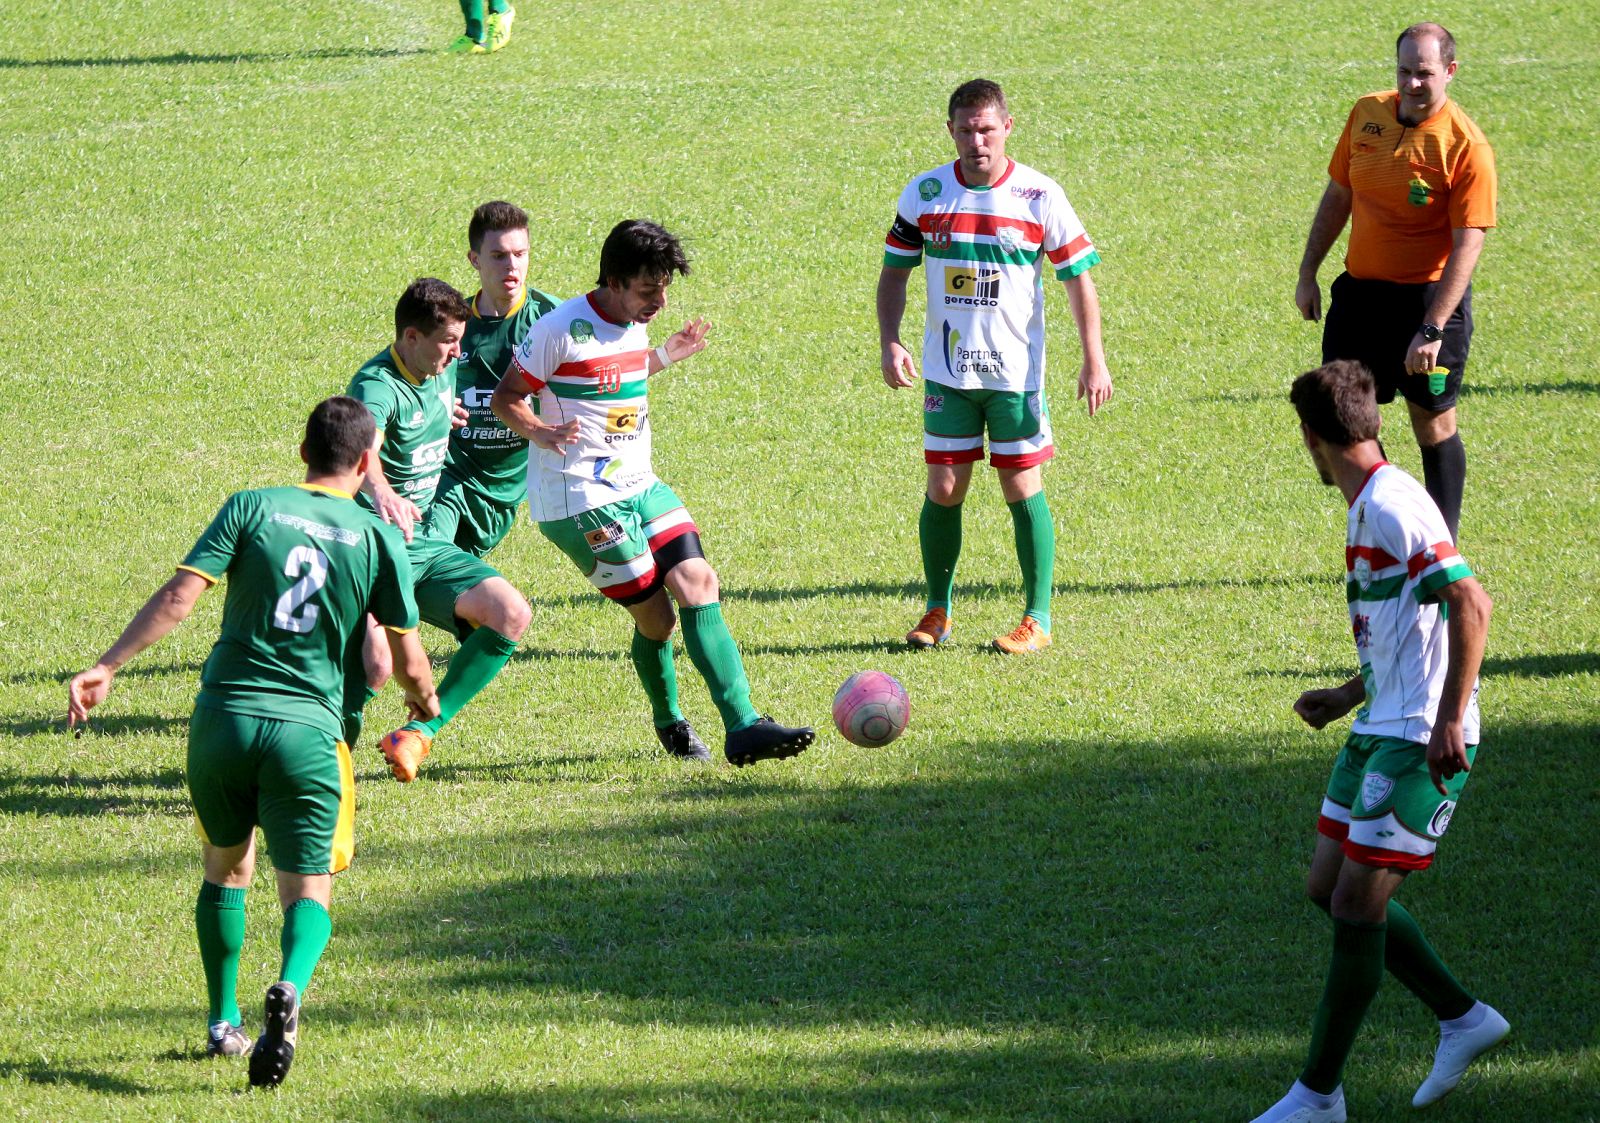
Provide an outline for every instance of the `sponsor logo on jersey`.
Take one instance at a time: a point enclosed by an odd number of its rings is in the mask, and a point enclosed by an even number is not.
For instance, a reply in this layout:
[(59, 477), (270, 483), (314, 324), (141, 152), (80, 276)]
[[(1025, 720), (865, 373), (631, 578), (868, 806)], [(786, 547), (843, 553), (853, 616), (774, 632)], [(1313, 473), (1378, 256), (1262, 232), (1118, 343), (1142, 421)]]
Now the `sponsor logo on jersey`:
[(362, 537), (358, 531), (321, 524), (293, 515), (275, 511), (271, 517), (271, 522), (298, 530), (316, 539), (335, 542), (345, 545), (356, 545)]
[(941, 394), (925, 394), (924, 407), (925, 413), (942, 413), (944, 409), (945, 396)]
[(411, 463), (412, 467), (422, 469), (437, 467), (442, 465), (448, 453), (449, 437), (447, 436), (436, 441), (430, 442), (419, 447), (412, 452)]
[(1383, 131), (1383, 127), (1379, 124), (1375, 122), (1368, 122), (1363, 125), (1363, 133), (1374, 135), (1381, 135)]
[(1451, 800), (1446, 800), (1440, 804), (1429, 823), (1428, 833), (1435, 837), (1442, 836), (1448, 829), (1457, 803)]
[(585, 533), (585, 539), (594, 554), (599, 554), (621, 543), (625, 538), (625, 530), (619, 522), (612, 521)]
[(580, 344), (587, 342), (593, 338), (594, 334), (593, 324), (588, 320), (580, 318), (572, 321), (569, 328), (569, 334), (573, 341)]
[(412, 428), (421, 425), (426, 421), (425, 412), (419, 409), (413, 415), (410, 419), (402, 424), (402, 428)]
[(1006, 369), (1000, 351), (961, 347), (961, 333), (947, 322), (943, 324), (944, 342), (944, 359), (947, 371), (951, 374), (1003, 374)]
[(624, 462), (620, 457), (605, 456), (596, 458), (592, 470), (592, 481), (617, 490), (630, 486), (643, 478), (643, 473), (637, 471), (629, 473), (624, 472)]
[(1363, 780), (1361, 802), (1363, 808), (1370, 811), (1381, 805), (1390, 795), (1394, 787), (1394, 780), (1380, 773), (1373, 772), (1366, 775)]
[(405, 481), (400, 490), (409, 495), (415, 494), (419, 495), (431, 493), (436, 490), (440, 477), (439, 473), (413, 480)]
[(942, 184), (940, 180), (932, 176), (921, 181), (918, 185), (918, 193), (922, 200), (926, 202), (938, 198), (942, 192)]
[(1358, 528), (1364, 527), (1365, 519), (1366, 501), (1363, 501), (1358, 509), (1358, 517), (1357, 522)]
[(1370, 616), (1363, 614), (1357, 614), (1352, 621), (1352, 629), (1355, 643), (1358, 648), (1364, 648), (1370, 645), (1372, 637)]
[(1000, 283), (1000, 273), (998, 269), (987, 269), (980, 266), (961, 265), (945, 267), (945, 306), (977, 307), (992, 308), (997, 307)]
[(1037, 200), (1045, 196), (1045, 189), (1038, 187), (1026, 187), (1013, 185), (1010, 189), (1013, 196), (1027, 200)]
[(606, 431), (613, 434), (634, 433), (640, 428), (641, 416), (641, 406), (615, 406), (608, 410), (606, 420)]
[(492, 395), (492, 391), (479, 388), (470, 388), (462, 392), (462, 401), (469, 410), (481, 410), (489, 408)]

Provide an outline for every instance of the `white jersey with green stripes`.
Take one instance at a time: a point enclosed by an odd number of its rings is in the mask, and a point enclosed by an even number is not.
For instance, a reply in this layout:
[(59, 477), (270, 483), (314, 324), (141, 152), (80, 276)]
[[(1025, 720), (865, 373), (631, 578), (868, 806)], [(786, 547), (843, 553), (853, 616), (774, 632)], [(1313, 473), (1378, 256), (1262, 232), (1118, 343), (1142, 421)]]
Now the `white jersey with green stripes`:
[(915, 177), (898, 198), (896, 219), (886, 239), (884, 264), (909, 269), (926, 262), (927, 309), (921, 373), (927, 380), (967, 390), (995, 390), (1032, 393), (1043, 388), (1045, 361), (1043, 258), (1048, 258), (1057, 278), (1065, 281), (1099, 262), (1098, 254), (1060, 186), (1045, 175), (1013, 161), (996, 184), (985, 188), (965, 184), (956, 162)]
[(646, 397), (649, 347), (645, 325), (608, 322), (587, 294), (567, 301), (541, 317), (514, 351), (511, 370), (520, 374), (529, 390), (537, 395), (537, 410), (544, 421), (558, 425), (575, 418), (580, 422), (577, 443), (562, 452), (533, 447), (528, 469), (528, 499), (533, 520), (541, 522), (571, 517), (645, 491), (656, 479), (651, 466), (651, 444)]
[[(1438, 507), (1422, 485), (1400, 469), (1383, 462), (1373, 469), (1349, 510), (1346, 553), (1348, 606), (1366, 694), (1351, 731), (1427, 743), (1436, 720), (1448, 663), (1448, 623), (1435, 594), (1444, 586), (1473, 574), (1457, 551)], [(1463, 722), (1466, 743), (1479, 743), (1479, 719), (1476, 684)]]

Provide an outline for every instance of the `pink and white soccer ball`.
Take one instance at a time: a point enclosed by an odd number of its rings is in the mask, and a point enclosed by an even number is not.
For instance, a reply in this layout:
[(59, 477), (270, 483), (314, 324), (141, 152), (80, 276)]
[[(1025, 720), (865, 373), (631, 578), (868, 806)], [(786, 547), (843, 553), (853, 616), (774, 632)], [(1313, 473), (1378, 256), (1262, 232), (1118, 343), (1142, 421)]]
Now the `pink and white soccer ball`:
[(863, 671), (850, 676), (837, 691), (832, 706), (833, 718), (840, 733), (848, 742), (865, 747), (875, 747), (887, 744), (897, 738), (906, 728), (910, 714), (909, 698), (904, 688), (892, 675), (878, 671)]

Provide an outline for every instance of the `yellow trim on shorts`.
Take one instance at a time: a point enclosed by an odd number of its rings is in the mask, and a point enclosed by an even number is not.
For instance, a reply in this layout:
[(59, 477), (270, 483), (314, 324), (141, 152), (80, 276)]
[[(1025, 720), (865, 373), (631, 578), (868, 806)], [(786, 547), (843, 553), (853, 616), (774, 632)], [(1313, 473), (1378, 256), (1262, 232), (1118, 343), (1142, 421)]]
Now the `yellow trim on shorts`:
[(195, 834), (202, 843), (206, 845), (212, 845), (210, 838), (205, 830), (197, 812), (194, 816), (194, 822)]
[(397, 635), (402, 635), (414, 633), (419, 630), (418, 626), (406, 627), (400, 627), (385, 625), (381, 625), (384, 629)]
[(354, 854), (355, 786), (352, 760), (348, 746), (342, 740), (336, 743), (340, 776), (340, 798), (338, 815), (332, 843), (330, 873), (338, 874), (349, 867)]
[(180, 571), (184, 571), (192, 573), (199, 576), (211, 585), (218, 584), (220, 579), (192, 566), (180, 563), (175, 568)]

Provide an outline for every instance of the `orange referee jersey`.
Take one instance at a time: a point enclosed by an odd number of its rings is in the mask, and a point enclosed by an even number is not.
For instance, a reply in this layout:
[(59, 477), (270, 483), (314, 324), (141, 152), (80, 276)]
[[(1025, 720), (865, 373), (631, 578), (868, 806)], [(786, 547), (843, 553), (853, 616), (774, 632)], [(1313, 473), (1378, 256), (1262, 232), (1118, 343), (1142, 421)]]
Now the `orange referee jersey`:
[(1329, 164), (1329, 177), (1352, 191), (1352, 223), (1345, 265), (1351, 277), (1418, 284), (1439, 279), (1452, 248), (1452, 229), (1494, 227), (1497, 190), (1493, 152), (1481, 131), (1451, 99), (1439, 112), (1415, 127), (1401, 125), (1397, 117), (1397, 91), (1365, 95), (1353, 107)]

